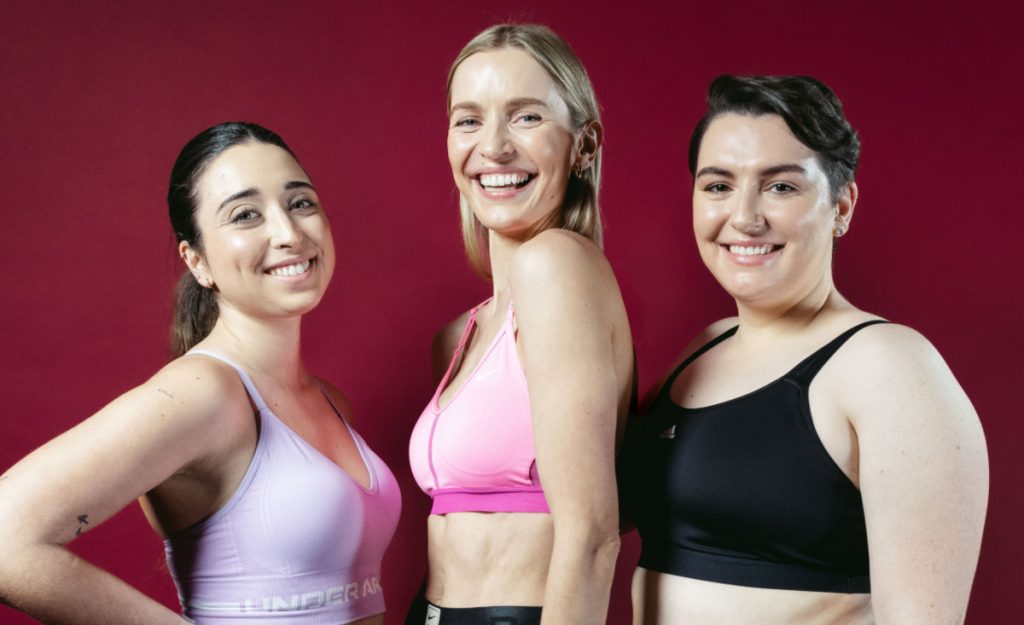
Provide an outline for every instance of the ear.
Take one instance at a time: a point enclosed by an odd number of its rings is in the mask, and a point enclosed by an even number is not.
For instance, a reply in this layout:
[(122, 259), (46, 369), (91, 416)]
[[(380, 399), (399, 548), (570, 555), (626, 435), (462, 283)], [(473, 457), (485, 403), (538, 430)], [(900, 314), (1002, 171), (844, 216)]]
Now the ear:
[(199, 252), (186, 241), (181, 241), (178, 247), (180, 256), (188, 269), (199, 284), (204, 287), (208, 288), (212, 288), (214, 283), (205, 260)]
[(837, 232), (845, 233), (849, 227), (859, 195), (859, 191), (856, 182), (851, 181), (841, 192), (837, 201), (836, 228)]
[(591, 166), (599, 150), (603, 143), (604, 135), (603, 126), (600, 121), (594, 120), (585, 125), (577, 134), (577, 144), (574, 164), (577, 171), (582, 172)]

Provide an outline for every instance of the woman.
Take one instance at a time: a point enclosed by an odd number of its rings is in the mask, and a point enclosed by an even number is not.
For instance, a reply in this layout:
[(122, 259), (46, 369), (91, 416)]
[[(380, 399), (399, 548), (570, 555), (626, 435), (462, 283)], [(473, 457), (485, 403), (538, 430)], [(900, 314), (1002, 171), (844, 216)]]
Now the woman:
[[(434, 369), (441, 384), (413, 431), (409, 455), (415, 478), (434, 501), (428, 524), (429, 561), (427, 623), (516, 622), (520, 625), (604, 623), (618, 544), (614, 457), (617, 431), (629, 408), (633, 370), (632, 343), (625, 309), (613, 274), (600, 248), (600, 219), (597, 202), (603, 132), (592, 87), (584, 69), (567, 44), (545, 27), (530, 25), (500, 25), (489, 28), (468, 43), (453, 63), (448, 82), (448, 156), (461, 199), (464, 240), (471, 263), (492, 285), (492, 296), (442, 329), (435, 340)], [(424, 616), (415, 609), (407, 622), (424, 623)]]
[(835, 95), (822, 83), (807, 77), (722, 77), (711, 84), (707, 110), (690, 143), (695, 238), (706, 266), (736, 302), (738, 316), (712, 324), (684, 350), (685, 360), (667, 377), (644, 418), (629, 433), (627, 460), (635, 477), (625, 489), (644, 543), (634, 582), (635, 624), (780, 623), (846, 624), (962, 623), (978, 555), (987, 498), (986, 446), (976, 413), (940, 356), (922, 335), (856, 308), (837, 291), (831, 275), (835, 241), (848, 230), (859, 194), (854, 178), (860, 144)]
[(37, 450), (4, 474), (0, 487), (0, 598), (45, 623), (182, 623), (182, 617), (73, 555), (62, 546), (138, 498), (154, 530), (165, 539), (169, 568), (179, 590), (185, 620), (203, 625), (241, 622), (265, 624), (383, 623), (384, 604), (379, 582), (380, 561), (396, 526), (401, 502), (394, 476), (346, 422), (350, 404), (338, 390), (308, 373), (300, 357), (300, 320), (319, 303), (333, 272), (335, 257), (330, 227), (310, 179), (279, 136), (251, 123), (224, 123), (202, 132), (184, 147), (172, 171), (168, 199), (171, 220), (187, 270), (179, 284), (172, 350), (177, 357), (142, 385), (122, 395), (90, 418)]

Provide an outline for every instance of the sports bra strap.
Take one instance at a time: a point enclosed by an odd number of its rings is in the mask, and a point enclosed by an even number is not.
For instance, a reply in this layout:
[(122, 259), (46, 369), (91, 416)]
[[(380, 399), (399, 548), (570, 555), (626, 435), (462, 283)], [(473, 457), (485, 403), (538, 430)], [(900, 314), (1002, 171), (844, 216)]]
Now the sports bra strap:
[(889, 322), (881, 319), (874, 319), (856, 325), (848, 329), (794, 367), (785, 377), (800, 382), (806, 388), (825, 364), (838, 350), (843, 344), (855, 334), (866, 327)]
[(665, 381), (659, 393), (659, 397), (668, 393), (677, 378), (686, 367), (699, 357), (723, 341), (734, 335), (738, 329), (738, 325), (728, 329), (705, 344), (690, 355), (675, 369)]
[(203, 355), (220, 361), (230, 366), (236, 371), (248, 393), (259, 411), (262, 412), (266, 409), (266, 404), (248, 375), (240, 366), (231, 360), (213, 351), (202, 349), (192, 349), (184, 355)]

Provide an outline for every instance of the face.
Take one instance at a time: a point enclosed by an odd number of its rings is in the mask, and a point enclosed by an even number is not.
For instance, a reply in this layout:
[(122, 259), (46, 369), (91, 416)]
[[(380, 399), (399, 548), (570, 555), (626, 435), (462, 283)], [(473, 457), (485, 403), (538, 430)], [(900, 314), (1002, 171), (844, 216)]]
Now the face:
[(463, 61), (454, 74), (451, 87), (451, 105), (447, 143), (449, 159), (456, 185), (480, 222), (491, 231), (515, 238), (525, 238), (548, 225), (563, 205), (570, 172), (581, 158), (579, 137), (572, 130), (569, 111), (551, 77), (526, 51), (518, 48), (504, 48), (472, 55)]
[(208, 164), (196, 184), (197, 202), (196, 220), (201, 237), (202, 254), (182, 243), (181, 250), (186, 262), (202, 284), (208, 280), (216, 287), (220, 309), (233, 308), (252, 316), (287, 316), (308, 311), (319, 303), (334, 269), (334, 250), (329, 224), (320, 205), (317, 194), (305, 172), (288, 152), (274, 145), (252, 141), (228, 148)]
[(702, 259), (723, 288), (741, 302), (788, 307), (818, 296), (823, 297), (832, 289), (831, 264), (833, 231), (838, 219), (846, 221), (851, 217), (856, 190), (852, 185), (842, 193), (837, 205), (831, 201), (828, 180), (813, 150), (799, 142), (779, 115), (748, 116), (726, 113), (712, 121), (700, 145), (693, 196), (694, 231)]

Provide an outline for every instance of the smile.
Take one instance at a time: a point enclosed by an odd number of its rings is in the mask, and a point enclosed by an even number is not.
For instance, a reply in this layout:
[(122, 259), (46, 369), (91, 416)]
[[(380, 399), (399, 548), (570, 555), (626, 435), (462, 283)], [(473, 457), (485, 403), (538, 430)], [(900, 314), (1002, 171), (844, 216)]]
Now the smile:
[(765, 244), (765, 245), (753, 246), (729, 245), (727, 246), (730, 253), (742, 256), (756, 256), (769, 254), (779, 247), (769, 244)]
[(312, 259), (309, 259), (290, 265), (274, 268), (268, 271), (270, 275), (278, 277), (293, 277), (307, 272), (312, 264)]
[(510, 173), (482, 174), (478, 176), (478, 180), (481, 186), (487, 190), (505, 190), (522, 188), (531, 181), (534, 176), (524, 172), (522, 173)]

